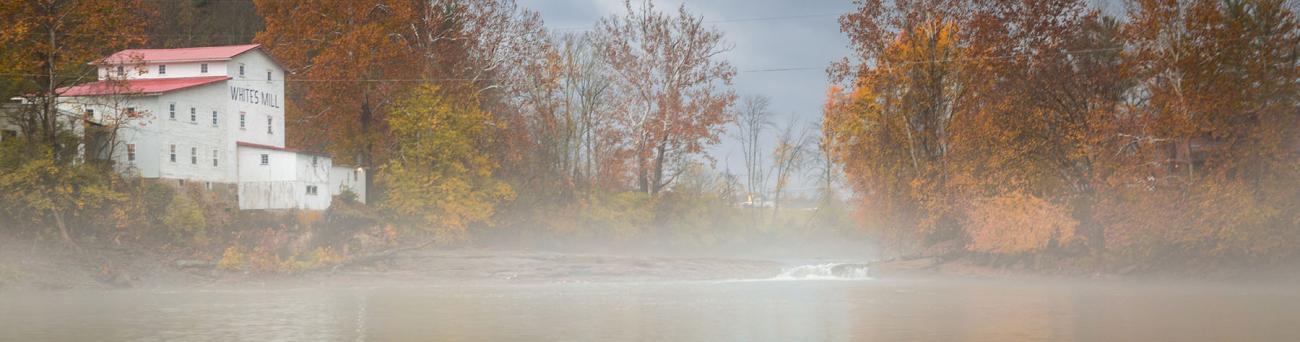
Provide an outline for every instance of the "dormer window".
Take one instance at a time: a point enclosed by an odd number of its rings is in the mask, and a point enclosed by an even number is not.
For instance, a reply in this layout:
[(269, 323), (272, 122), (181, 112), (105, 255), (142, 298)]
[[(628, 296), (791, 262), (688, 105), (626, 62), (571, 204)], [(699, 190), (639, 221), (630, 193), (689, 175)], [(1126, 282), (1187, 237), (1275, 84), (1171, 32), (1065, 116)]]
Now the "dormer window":
[(159, 75), (163, 75), (166, 74), (166, 65), (159, 65), (158, 68), (158, 73)]
[(204, 63), (200, 64), (200, 73), (204, 73), (204, 74), (208, 73), (208, 65), (207, 63)]
[(116, 68), (116, 72), (118, 76), (125, 76), (125, 70), (124, 66), (120, 65), (119, 64)]

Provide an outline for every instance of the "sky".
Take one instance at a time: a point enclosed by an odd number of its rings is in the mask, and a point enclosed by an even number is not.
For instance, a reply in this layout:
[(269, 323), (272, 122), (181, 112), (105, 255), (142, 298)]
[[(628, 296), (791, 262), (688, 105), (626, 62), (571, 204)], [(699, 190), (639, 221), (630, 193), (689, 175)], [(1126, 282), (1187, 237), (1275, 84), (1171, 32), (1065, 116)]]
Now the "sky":
[[(772, 121), (783, 126), (796, 116), (801, 123), (809, 124), (819, 120), (826, 87), (830, 84), (824, 69), (832, 62), (850, 54), (847, 37), (839, 31), (838, 16), (853, 9), (852, 2), (821, 0), (800, 1), (778, 0), (721, 0), (699, 1), (664, 0), (654, 2), (657, 10), (673, 11), (684, 2), (689, 12), (702, 16), (704, 21), (724, 32), (724, 39), (733, 45), (733, 49), (722, 56), (741, 72), (733, 79), (733, 86), (738, 95), (765, 95), (771, 98), (771, 109), (775, 115)], [(520, 4), (540, 13), (548, 28), (558, 31), (577, 31), (591, 29), (601, 17), (625, 14), (621, 0), (521, 0)], [(724, 136), (721, 143), (708, 151), (717, 161), (716, 167), (724, 172), (728, 169), (739, 176), (745, 174), (739, 146), (731, 136)], [(772, 138), (761, 143), (764, 150), (772, 149)], [(794, 187), (805, 188), (811, 182), (805, 182)]]

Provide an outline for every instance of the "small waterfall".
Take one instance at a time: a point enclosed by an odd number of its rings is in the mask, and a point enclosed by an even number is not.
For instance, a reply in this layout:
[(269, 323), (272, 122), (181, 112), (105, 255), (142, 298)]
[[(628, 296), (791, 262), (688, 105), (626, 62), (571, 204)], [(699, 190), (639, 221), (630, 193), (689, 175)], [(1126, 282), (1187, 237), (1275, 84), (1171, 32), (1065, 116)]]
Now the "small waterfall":
[(863, 264), (845, 263), (823, 263), (825, 264), (802, 265), (784, 269), (781, 274), (772, 279), (781, 280), (861, 280), (870, 279), (867, 265)]

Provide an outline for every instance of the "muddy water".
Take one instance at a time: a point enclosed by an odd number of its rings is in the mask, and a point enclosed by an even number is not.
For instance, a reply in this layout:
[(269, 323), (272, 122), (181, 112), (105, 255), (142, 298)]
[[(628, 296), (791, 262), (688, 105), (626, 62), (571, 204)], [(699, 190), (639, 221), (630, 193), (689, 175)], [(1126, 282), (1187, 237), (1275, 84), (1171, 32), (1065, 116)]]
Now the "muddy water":
[(516, 283), (511, 281), (313, 286), (259, 286), (194, 290), (139, 290), (39, 292), (0, 292), (0, 341), (623, 341), (857, 341), (861, 340), (1006, 341), (1062, 340), (1067, 341), (1192, 341), (1300, 341), (1300, 290), (1289, 286), (1153, 283), (834, 279), (834, 275), (799, 278), (791, 268), (771, 279), (666, 281), (588, 281), (581, 278)]

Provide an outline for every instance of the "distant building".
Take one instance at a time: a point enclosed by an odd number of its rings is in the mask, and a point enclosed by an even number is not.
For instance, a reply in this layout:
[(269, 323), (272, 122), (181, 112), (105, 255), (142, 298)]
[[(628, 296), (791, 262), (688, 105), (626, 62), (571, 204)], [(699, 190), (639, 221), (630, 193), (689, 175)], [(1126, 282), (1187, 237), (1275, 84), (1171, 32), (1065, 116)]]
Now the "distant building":
[(131, 49), (120, 51), (92, 64), (98, 69), (98, 81), (60, 89), (61, 110), (80, 114), (92, 123), (104, 123), (113, 113), (140, 112), (143, 118), (125, 124), (117, 133), (119, 144), (110, 155), (88, 157), (111, 159), (120, 171), (146, 178), (184, 182), (201, 182), (209, 188), (222, 187), (235, 189), (240, 209), (289, 209), (323, 210), (329, 207), (332, 196), (349, 190), (364, 200), (364, 170), (335, 165), (327, 154), (285, 148), (284, 69), (256, 44), (245, 45), (166, 49)]

